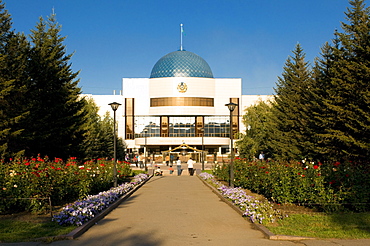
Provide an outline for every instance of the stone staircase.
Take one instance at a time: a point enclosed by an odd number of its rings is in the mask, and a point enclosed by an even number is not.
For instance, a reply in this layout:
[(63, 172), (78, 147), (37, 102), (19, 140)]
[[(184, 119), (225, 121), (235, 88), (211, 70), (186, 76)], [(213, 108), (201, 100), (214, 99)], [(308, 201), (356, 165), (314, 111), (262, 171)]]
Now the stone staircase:
[[(163, 176), (177, 176), (177, 169), (174, 168), (174, 171), (171, 175), (169, 170), (162, 170), (163, 172)], [(188, 169), (183, 169), (181, 176), (189, 176), (189, 174)], [(148, 171), (149, 175), (152, 175), (154, 171), (154, 169), (149, 169)], [(201, 170), (200, 169), (196, 169), (194, 173), (194, 175), (195, 175), (201, 172)]]

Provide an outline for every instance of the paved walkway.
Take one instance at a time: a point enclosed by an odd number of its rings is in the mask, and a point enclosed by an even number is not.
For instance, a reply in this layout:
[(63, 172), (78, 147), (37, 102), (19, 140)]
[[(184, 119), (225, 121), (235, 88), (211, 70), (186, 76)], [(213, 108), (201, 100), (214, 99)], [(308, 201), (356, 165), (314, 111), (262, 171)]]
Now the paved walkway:
[[(195, 176), (181, 176), (170, 176), (154, 177), (139, 189), (129, 198), (81, 236), (74, 240), (69, 240), (54, 242), (51, 246), (63, 246), (67, 245), (76, 246), (86, 245), (151, 246), (213, 245), (249, 245), (253, 246), (298, 245), (316, 246), (349, 245), (369, 246), (369, 240), (326, 240), (282, 241), (267, 240), (260, 231), (253, 229), (252, 224), (243, 218), (225, 203)], [(33, 243), (7, 244), (5, 245), (44, 245), (38, 241)]]
[(216, 195), (195, 176), (167, 176), (163, 177), (154, 177), (102, 220), (77, 239), (69, 241), (56, 242), (51, 245), (133, 245), (137, 246), (152, 245), (170, 246), (193, 245), (279, 245), (296, 245), (295, 243), (284, 241), (274, 241), (266, 239), (260, 231), (252, 229), (252, 225), (239, 215)]

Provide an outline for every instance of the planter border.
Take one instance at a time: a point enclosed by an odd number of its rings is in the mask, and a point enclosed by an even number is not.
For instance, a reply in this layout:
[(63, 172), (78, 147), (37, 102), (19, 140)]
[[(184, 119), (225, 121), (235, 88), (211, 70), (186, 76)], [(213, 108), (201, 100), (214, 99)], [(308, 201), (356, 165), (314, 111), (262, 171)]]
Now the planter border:
[(78, 227), (69, 233), (68, 234), (52, 237), (53, 239), (60, 240), (64, 240), (68, 239), (69, 240), (74, 239), (80, 236), (85, 232), (108, 214), (117, 207), (124, 201), (127, 199), (137, 190), (153, 177), (152, 175), (147, 178), (147, 179), (136, 186), (131, 190), (126, 193), (108, 207), (98, 214), (92, 219), (88, 221), (84, 224)]

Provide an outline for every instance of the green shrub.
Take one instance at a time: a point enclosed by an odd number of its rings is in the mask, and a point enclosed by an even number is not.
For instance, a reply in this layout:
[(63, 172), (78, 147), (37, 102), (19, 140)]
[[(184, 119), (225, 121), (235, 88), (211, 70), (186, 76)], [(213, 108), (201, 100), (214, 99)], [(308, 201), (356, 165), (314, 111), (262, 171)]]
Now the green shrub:
[[(49, 209), (49, 196), (53, 205), (58, 205), (78, 199), (90, 194), (94, 194), (110, 188), (113, 183), (113, 162), (110, 160), (103, 160), (103, 159), (88, 161), (81, 165), (76, 158), (71, 158), (65, 162), (57, 158), (54, 161), (40, 157), (34, 158), (26, 158), (11, 160), (7, 162), (0, 160), (1, 195), (0, 208), (0, 213), (7, 213), (17, 211), (24, 211), (40, 212)], [(117, 166), (118, 182), (124, 181), (128, 176), (132, 175), (132, 171), (128, 163), (118, 161)]]
[[(299, 162), (276, 162), (272, 161), (268, 162), (256, 161), (250, 162), (237, 158), (234, 162), (234, 183), (235, 185), (263, 195), (267, 198), (277, 203), (294, 203), (319, 208), (325, 211), (333, 211), (347, 209), (355, 211), (363, 211), (370, 210), (370, 188), (369, 167), (365, 164), (348, 162), (344, 163), (337, 162), (324, 164), (305, 161)], [(214, 173), (219, 179), (228, 181), (229, 177), (229, 165), (215, 166)]]

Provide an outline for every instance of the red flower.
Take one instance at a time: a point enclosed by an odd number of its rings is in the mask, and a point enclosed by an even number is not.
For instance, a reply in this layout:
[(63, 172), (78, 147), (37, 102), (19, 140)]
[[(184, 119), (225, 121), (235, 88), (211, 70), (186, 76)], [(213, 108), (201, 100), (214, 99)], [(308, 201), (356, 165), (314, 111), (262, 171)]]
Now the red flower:
[(268, 174), (270, 172), (267, 171), (264, 173)]
[(314, 169), (318, 169), (319, 166), (315, 165), (313, 167)]
[(335, 161), (334, 166), (338, 167), (340, 164), (340, 162), (336, 162)]
[(99, 165), (103, 167), (106, 165), (102, 163), (102, 164)]
[(26, 162), (25, 165), (28, 166), (31, 164), (28, 162)]

